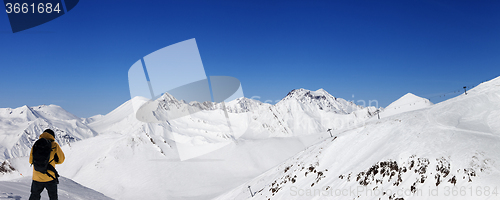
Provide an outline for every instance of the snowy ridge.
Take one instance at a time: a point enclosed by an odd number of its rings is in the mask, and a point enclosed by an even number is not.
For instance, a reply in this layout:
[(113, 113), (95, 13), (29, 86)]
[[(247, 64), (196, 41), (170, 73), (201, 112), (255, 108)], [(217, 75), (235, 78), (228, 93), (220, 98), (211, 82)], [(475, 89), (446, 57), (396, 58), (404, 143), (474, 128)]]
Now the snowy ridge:
[[(220, 196), (217, 199), (374, 199), (499, 199), (500, 175), (500, 149), (498, 145), (500, 141), (500, 77), (486, 82), (469, 91), (467, 95), (463, 95), (421, 110), (399, 114), (388, 118), (367, 122), (364, 126), (344, 132), (335, 132), (334, 137), (312, 146), (265, 173)], [(462, 195), (450, 195), (453, 187), (464, 190)], [(255, 197), (251, 197), (248, 186), (253, 190)], [(488, 190), (488, 195), (481, 192)]]
[[(231, 125), (235, 132), (236, 137), (242, 136), (249, 138), (276, 137), (286, 137), (311, 134), (328, 131), (328, 129), (339, 130), (351, 126), (359, 125), (372, 116), (376, 110), (375, 106), (365, 108), (340, 98), (335, 98), (322, 89), (311, 91), (303, 89), (297, 89), (292, 91), (276, 105), (269, 104), (243, 97), (226, 103)], [(168, 121), (171, 131), (186, 137), (194, 137), (201, 136), (207, 141), (226, 141), (231, 137), (225, 133), (230, 132), (222, 107), (222, 103), (204, 102), (193, 102), (187, 103), (168, 94), (165, 94), (157, 100), (158, 106), (155, 112), (155, 117), (161, 121)]]
[(389, 105), (381, 112), (380, 113), (380, 117), (383, 118), (402, 113), (421, 109), (428, 107), (433, 105), (433, 104), (430, 100), (420, 97), (417, 96), (411, 93), (407, 93), (407, 94), (403, 96)]
[(59, 144), (63, 145), (87, 138), (94, 137), (97, 133), (90, 128), (79, 118), (66, 111), (60, 107), (55, 105), (41, 105), (43, 106), (32, 107), (24, 106), (16, 109), (6, 108), (0, 108), (0, 160), (29, 155), (30, 149), (43, 130), (50, 128), (56, 132), (56, 140)]
[(340, 114), (349, 114), (353, 112), (358, 110), (363, 109), (363, 107), (355, 104), (353, 102), (349, 102), (341, 98), (334, 97), (324, 90), (319, 88), (317, 91), (310, 91), (302, 88), (300, 89), (295, 89), (288, 93), (288, 95), (281, 101), (277, 104), (286, 104), (290, 101), (296, 101), (301, 103), (305, 105), (311, 105), (317, 108), (317, 109)]
[[(374, 107), (363, 107), (347, 101), (341, 98), (336, 98), (331, 95), (322, 89), (315, 91), (311, 91), (303, 89), (297, 89), (290, 92), (286, 97), (271, 108), (271, 114), (280, 121), (278, 125), (271, 125), (271, 127), (282, 127), (281, 132), (272, 134), (275, 136), (302, 135), (312, 134), (321, 132), (325, 132), (329, 129), (334, 130), (339, 130), (360, 125), (370, 118), (377, 109)], [(263, 123), (273, 122), (272, 118), (263, 113), (259, 113), (259, 117), (264, 118)]]
[(263, 106), (266, 107), (271, 105), (269, 104), (263, 103), (257, 100), (250, 99), (243, 97), (242, 97), (229, 102), (227, 102), (226, 105), (228, 112), (233, 113), (241, 113), (254, 111), (258, 109)]

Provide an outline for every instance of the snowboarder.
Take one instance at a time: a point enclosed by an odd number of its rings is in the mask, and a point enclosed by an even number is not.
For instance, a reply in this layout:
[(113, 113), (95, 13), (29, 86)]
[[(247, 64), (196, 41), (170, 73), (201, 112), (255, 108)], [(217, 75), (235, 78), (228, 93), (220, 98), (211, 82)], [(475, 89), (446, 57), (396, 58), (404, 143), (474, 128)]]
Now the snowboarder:
[[(29, 162), (33, 165), (33, 179), (31, 187), (31, 194), (28, 200), (40, 200), (41, 196), (41, 192), (46, 188), (50, 199), (51, 200), (58, 200), (57, 188), (58, 180), (59, 175), (55, 169), (55, 164), (61, 164), (64, 162), (65, 158), (63, 151), (55, 140), (55, 136), (54, 132), (50, 129), (46, 129), (40, 136), (36, 142), (31, 150)], [(51, 149), (44, 152), (44, 147), (48, 148), (47, 147)]]

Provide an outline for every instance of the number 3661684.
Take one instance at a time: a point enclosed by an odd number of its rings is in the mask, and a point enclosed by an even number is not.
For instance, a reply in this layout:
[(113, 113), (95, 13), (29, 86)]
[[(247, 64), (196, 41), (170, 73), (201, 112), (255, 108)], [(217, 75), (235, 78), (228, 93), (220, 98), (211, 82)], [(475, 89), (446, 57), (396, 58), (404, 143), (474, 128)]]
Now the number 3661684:
[(27, 3), (17, 3), (11, 4), (13, 3), (8, 3), (4, 5), (6, 6), (6, 12), (10, 14), (11, 13), (29, 13), (27, 12), (34, 13), (46, 13), (51, 14), (49, 13), (57, 12), (58, 13), (62, 11), (60, 7), (60, 5), (58, 2), (55, 6), (51, 3), (45, 3), (47, 4), (42, 3), (38, 3), (38, 4), (33, 3), (30, 5)]

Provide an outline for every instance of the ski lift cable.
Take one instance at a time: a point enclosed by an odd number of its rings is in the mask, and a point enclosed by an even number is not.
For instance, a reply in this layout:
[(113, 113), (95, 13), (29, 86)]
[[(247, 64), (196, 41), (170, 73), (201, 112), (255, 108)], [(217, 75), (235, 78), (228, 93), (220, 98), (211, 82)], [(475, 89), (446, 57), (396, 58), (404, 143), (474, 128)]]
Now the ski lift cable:
[[(425, 97), (424, 96), (425, 100), (421, 100), (413, 102), (407, 104), (399, 105), (400, 106), (393, 108), (395, 109), (399, 109), (399, 107), (404, 106), (410, 106), (410, 105), (418, 103), (423, 101), (424, 102), (431, 101), (431, 99), (442, 98), (447, 96), (445, 95), (452, 95), (456, 94), (457, 96), (464, 92), (463, 87), (460, 89), (454, 90), (449, 92), (438, 94), (440, 95), (436, 95), (429, 97)], [(464, 85), (465, 89), (470, 89), (475, 87), (479, 85), (480, 84), (478, 84), (474, 85), (465, 86)]]

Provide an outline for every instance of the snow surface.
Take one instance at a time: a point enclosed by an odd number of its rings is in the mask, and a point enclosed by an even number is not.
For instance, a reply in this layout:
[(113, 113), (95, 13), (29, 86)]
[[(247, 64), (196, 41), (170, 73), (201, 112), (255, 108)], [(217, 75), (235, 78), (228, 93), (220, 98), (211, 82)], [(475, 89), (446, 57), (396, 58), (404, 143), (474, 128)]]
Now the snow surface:
[[(100, 193), (83, 186), (71, 180), (64, 177), (60, 177), (60, 183), (58, 186), (58, 195), (60, 200), (84, 200), (88, 199), (99, 200), (110, 200), (112, 199)], [(31, 182), (32, 182), (31, 177), (27, 177), (9, 181), (0, 181), (0, 199), (7, 199), (16, 200), (29, 199), (30, 194)], [(49, 200), (47, 190), (44, 190), (41, 195), (43, 200)]]

